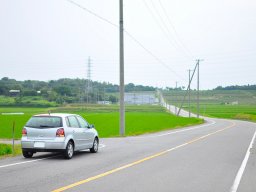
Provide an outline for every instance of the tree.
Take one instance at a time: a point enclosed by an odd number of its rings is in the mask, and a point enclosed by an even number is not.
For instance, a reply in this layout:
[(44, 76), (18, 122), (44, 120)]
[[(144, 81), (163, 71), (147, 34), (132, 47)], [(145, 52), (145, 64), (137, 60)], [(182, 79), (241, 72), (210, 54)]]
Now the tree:
[(117, 101), (117, 97), (116, 97), (112, 95), (109, 96), (109, 101), (113, 102), (111, 103), (116, 103)]
[(65, 96), (71, 96), (71, 91), (70, 87), (66, 86), (59, 86), (53, 89), (60, 95)]

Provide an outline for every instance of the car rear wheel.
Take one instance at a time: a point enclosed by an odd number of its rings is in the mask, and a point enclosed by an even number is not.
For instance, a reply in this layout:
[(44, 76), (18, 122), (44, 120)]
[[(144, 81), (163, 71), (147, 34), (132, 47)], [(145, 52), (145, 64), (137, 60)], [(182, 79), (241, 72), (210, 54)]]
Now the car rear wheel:
[(92, 148), (90, 148), (90, 152), (93, 153), (97, 153), (98, 152), (98, 148), (99, 142), (98, 138), (95, 138), (93, 144)]
[(69, 141), (66, 147), (65, 154), (64, 154), (66, 159), (71, 159), (73, 157), (74, 151), (74, 145), (72, 141)]
[(33, 156), (33, 152), (29, 151), (25, 151), (23, 150), (22, 152), (24, 157), (27, 158), (31, 158)]

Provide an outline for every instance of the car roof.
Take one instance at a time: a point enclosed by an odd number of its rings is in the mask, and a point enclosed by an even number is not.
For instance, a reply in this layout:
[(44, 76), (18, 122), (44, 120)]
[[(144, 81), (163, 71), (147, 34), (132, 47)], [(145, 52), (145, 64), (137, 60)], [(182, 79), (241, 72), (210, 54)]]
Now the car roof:
[(52, 116), (57, 117), (55, 116), (60, 117), (65, 117), (73, 115), (78, 116), (77, 114), (73, 114), (63, 113), (49, 113), (51, 114), (45, 113), (47, 114), (42, 114), (32, 115), (35, 117), (41, 117), (39, 116), (47, 117), (51, 117)]

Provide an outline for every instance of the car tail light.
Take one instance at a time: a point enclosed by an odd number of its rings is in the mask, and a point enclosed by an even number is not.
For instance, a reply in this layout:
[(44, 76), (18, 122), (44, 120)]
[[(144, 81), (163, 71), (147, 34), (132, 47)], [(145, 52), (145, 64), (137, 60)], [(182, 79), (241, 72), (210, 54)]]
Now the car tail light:
[(65, 137), (65, 133), (64, 128), (61, 128), (57, 130), (56, 133), (56, 137)]
[(26, 128), (23, 128), (22, 131), (22, 136), (27, 136), (27, 132)]

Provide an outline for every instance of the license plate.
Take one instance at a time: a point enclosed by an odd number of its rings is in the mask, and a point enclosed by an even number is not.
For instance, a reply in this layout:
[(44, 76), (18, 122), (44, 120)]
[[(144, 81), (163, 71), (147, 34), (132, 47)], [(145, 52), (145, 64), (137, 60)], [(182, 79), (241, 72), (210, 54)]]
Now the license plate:
[(44, 148), (45, 147), (45, 143), (43, 142), (35, 142), (34, 145), (35, 148)]

